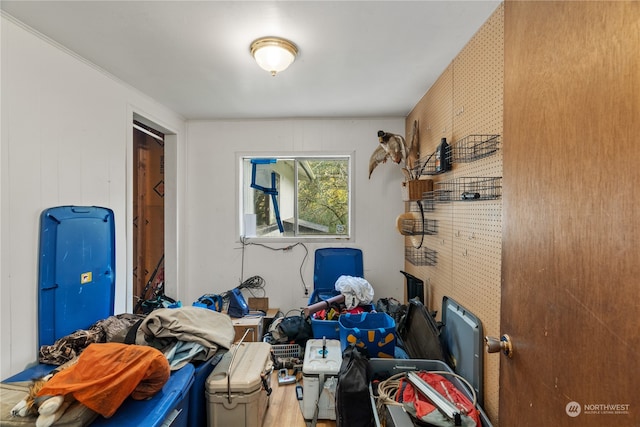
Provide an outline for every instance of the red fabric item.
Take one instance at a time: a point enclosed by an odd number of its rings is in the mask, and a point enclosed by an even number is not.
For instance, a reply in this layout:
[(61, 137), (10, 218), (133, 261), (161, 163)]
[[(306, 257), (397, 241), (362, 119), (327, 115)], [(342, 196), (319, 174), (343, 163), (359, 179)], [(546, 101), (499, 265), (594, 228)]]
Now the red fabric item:
[(357, 306), (349, 310), (347, 310), (347, 313), (352, 314), (359, 314), (364, 312), (365, 311), (362, 306)]
[(39, 396), (72, 394), (76, 400), (107, 418), (112, 416), (130, 394), (133, 399), (140, 400), (147, 399), (162, 389), (170, 375), (170, 367), (167, 359), (160, 351), (152, 347), (117, 343), (95, 343), (89, 345), (80, 355), (76, 364), (54, 375), (37, 394)]
[[(447, 379), (441, 375), (424, 371), (421, 371), (416, 374), (421, 378), (449, 401), (453, 403), (460, 409), (476, 422), (477, 427), (481, 425), (479, 414), (470, 400)], [(432, 412), (438, 409), (424, 396), (415, 390), (411, 383), (407, 380), (403, 378), (400, 383), (400, 388), (403, 392), (398, 394), (396, 398), (404, 403), (413, 403), (416, 410), (416, 415), (419, 419)], [(406, 386), (404, 386), (403, 382), (406, 382)]]
[(315, 319), (322, 320), (326, 319), (326, 310), (321, 310), (313, 314), (313, 316)]

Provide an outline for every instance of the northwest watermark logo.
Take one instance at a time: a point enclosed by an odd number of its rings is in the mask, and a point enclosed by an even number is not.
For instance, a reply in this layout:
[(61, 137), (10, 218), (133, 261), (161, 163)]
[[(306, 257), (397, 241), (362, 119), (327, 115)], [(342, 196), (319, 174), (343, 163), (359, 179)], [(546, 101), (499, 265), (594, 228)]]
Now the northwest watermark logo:
[(566, 414), (571, 417), (577, 417), (581, 412), (581, 406), (578, 402), (573, 401), (571, 402), (570, 402), (566, 405), (565, 410)]
[(570, 401), (565, 407), (566, 414), (570, 417), (576, 417), (581, 414), (586, 415), (629, 415), (630, 404), (624, 404), (618, 403), (612, 404), (592, 403), (583, 405), (574, 401)]

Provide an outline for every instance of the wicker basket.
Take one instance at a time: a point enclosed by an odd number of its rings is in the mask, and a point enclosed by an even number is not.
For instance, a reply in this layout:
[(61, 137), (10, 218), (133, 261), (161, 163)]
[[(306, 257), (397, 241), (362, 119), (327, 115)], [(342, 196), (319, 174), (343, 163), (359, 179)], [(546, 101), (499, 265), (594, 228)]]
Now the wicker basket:
[(402, 182), (402, 197), (404, 201), (410, 201), (421, 200), (423, 197), (423, 193), (433, 191), (433, 180), (429, 179), (424, 180), (413, 180)]

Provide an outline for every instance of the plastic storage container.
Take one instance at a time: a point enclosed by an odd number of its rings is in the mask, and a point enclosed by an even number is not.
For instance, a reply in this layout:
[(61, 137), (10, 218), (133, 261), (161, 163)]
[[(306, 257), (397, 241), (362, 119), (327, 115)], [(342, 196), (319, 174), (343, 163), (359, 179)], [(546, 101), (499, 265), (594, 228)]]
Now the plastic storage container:
[(188, 418), (187, 425), (190, 427), (201, 427), (206, 425), (207, 416), (206, 409), (207, 403), (205, 400), (205, 385), (208, 378), (214, 368), (221, 360), (227, 350), (220, 347), (213, 357), (206, 362), (196, 363), (192, 363), (195, 368), (193, 385), (189, 394), (189, 399)]
[[(38, 346), (54, 344), (56, 340), (80, 329), (87, 329), (97, 321), (113, 315), (114, 311), (115, 269), (115, 237), (114, 216), (111, 209), (94, 206), (60, 206), (46, 209), (41, 213), (39, 235), (38, 321)], [(3, 403), (7, 403), (9, 398), (5, 393), (8, 389), (16, 387), (17, 382), (29, 381), (47, 374), (58, 366), (48, 364), (36, 364), (2, 381)], [(69, 426), (85, 426), (97, 415), (93, 411), (73, 410), (76, 405), (72, 405), (57, 424)], [(0, 425), (32, 425), (34, 420), (2, 414)]]
[(205, 385), (205, 393), (207, 401), (207, 426), (212, 427), (257, 427), (261, 426), (269, 401), (266, 388), (270, 387), (270, 379), (273, 366), (270, 355), (271, 349), (270, 344), (262, 342), (249, 342), (234, 345), (224, 356), (209, 376)]
[(387, 313), (369, 313), (365, 312), (360, 314), (344, 314), (339, 317), (338, 321), (340, 329), (340, 339), (342, 352), (351, 344), (367, 350), (369, 357), (384, 358), (394, 358), (396, 338), (395, 331), (395, 321)]
[[(422, 370), (429, 371), (438, 371), (453, 372), (451, 368), (443, 361), (435, 360), (405, 359), (378, 359), (374, 358), (370, 360), (370, 367), (374, 376), (384, 373), (386, 375), (391, 376), (403, 372)], [(414, 424), (409, 416), (402, 406), (386, 405), (379, 415), (374, 405), (373, 409), (376, 427), (383, 425), (392, 425), (396, 427), (413, 427)], [(471, 400), (472, 400), (472, 394), (468, 387), (459, 379), (451, 376), (444, 376)], [(490, 420), (480, 405), (478, 403), (477, 408), (480, 414), (481, 427), (492, 427)], [(372, 397), (372, 404), (376, 401)]]
[(178, 370), (173, 372), (161, 391), (148, 400), (135, 400), (127, 398), (112, 417), (108, 418), (98, 417), (92, 426), (135, 427), (141, 426), (150, 427), (186, 427), (188, 422), (189, 394), (194, 378), (194, 368), (193, 364), (188, 364)]
[(58, 339), (80, 329), (87, 329), (95, 322), (114, 314), (115, 271), (115, 233), (113, 212), (107, 208), (91, 206), (61, 206), (47, 209), (42, 212), (40, 219), (40, 249), (38, 299), (38, 346), (51, 345)]
[[(183, 427), (187, 426), (189, 411), (188, 405), (192, 383), (194, 382), (194, 367), (190, 363), (172, 373), (162, 389), (151, 398), (146, 400), (135, 400), (130, 397), (125, 400), (113, 416), (107, 419), (90, 410), (77, 402), (72, 404), (65, 412), (63, 416), (55, 425), (69, 427), (97, 426), (134, 427), (142, 426), (147, 427)], [(3, 401), (5, 389), (17, 385), (24, 385), (26, 391), (32, 377), (28, 373), (43, 373), (37, 369), (24, 371), (9, 378), (3, 382), (2, 387)], [(2, 414), (0, 425), (5, 426), (33, 426), (35, 419), (31, 417), (6, 417)], [(24, 397), (25, 392), (17, 396), (16, 403)], [(54, 365), (36, 365), (42, 367)]]
[[(92, 206), (61, 206), (45, 209), (40, 216), (40, 253), (38, 295), (38, 345), (52, 345), (56, 340), (80, 329), (88, 329), (93, 323), (114, 315), (115, 265), (115, 236), (113, 212), (107, 208)], [(188, 365), (173, 373), (161, 391), (149, 400), (139, 401), (128, 398), (113, 416), (107, 420), (99, 416), (93, 425), (127, 426), (186, 426), (192, 385), (194, 381), (194, 366)], [(26, 381), (48, 374), (56, 365), (37, 364), (4, 380), (2, 387), (13, 387), (15, 382)], [(97, 415), (90, 411), (64, 425), (59, 420), (56, 425), (85, 426)], [(19, 422), (19, 416), (11, 420), (2, 419), (1, 424), (13, 425)], [(73, 411), (67, 410), (70, 419)]]
[[(96, 322), (114, 314), (115, 270), (115, 229), (113, 212), (107, 208), (92, 206), (62, 206), (45, 209), (40, 216), (39, 276), (38, 291), (38, 346), (53, 345), (55, 341), (79, 329), (87, 329)], [(6, 382), (27, 381), (48, 374), (58, 366), (47, 364), (37, 364), (3, 381)], [(84, 256), (89, 252), (92, 256)]]
[[(326, 300), (340, 294), (335, 289), (335, 282), (342, 275), (346, 275), (356, 277), (363, 277), (363, 258), (361, 249), (351, 248), (320, 248), (315, 251), (314, 272), (314, 290), (309, 299), (308, 305), (314, 304), (320, 301)], [(313, 334), (314, 338), (339, 339), (339, 326), (337, 320), (319, 320), (312, 317), (311, 321)]]
[[(317, 419), (336, 420), (335, 399), (335, 393), (337, 382), (337, 378), (342, 362), (342, 353), (339, 340), (311, 339), (307, 341), (303, 366), (303, 394), (302, 411), (305, 419), (310, 420), (314, 418), (316, 407), (318, 405), (318, 412)], [(321, 391), (319, 385), (323, 383)]]

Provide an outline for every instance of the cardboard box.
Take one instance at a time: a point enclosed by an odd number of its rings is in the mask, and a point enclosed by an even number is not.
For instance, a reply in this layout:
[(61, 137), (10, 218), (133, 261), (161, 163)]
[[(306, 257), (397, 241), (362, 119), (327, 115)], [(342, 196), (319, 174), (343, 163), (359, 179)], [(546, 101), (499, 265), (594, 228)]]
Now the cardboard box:
[(249, 297), (248, 300), (248, 305), (250, 310), (267, 312), (269, 308), (269, 299), (265, 297), (266, 298), (259, 298)]
[(263, 337), (263, 316), (248, 316), (240, 318), (232, 318), (232, 323), (236, 332), (234, 342), (238, 342), (242, 337), (247, 329), (253, 329), (252, 331), (248, 332), (244, 342), (261, 342)]

